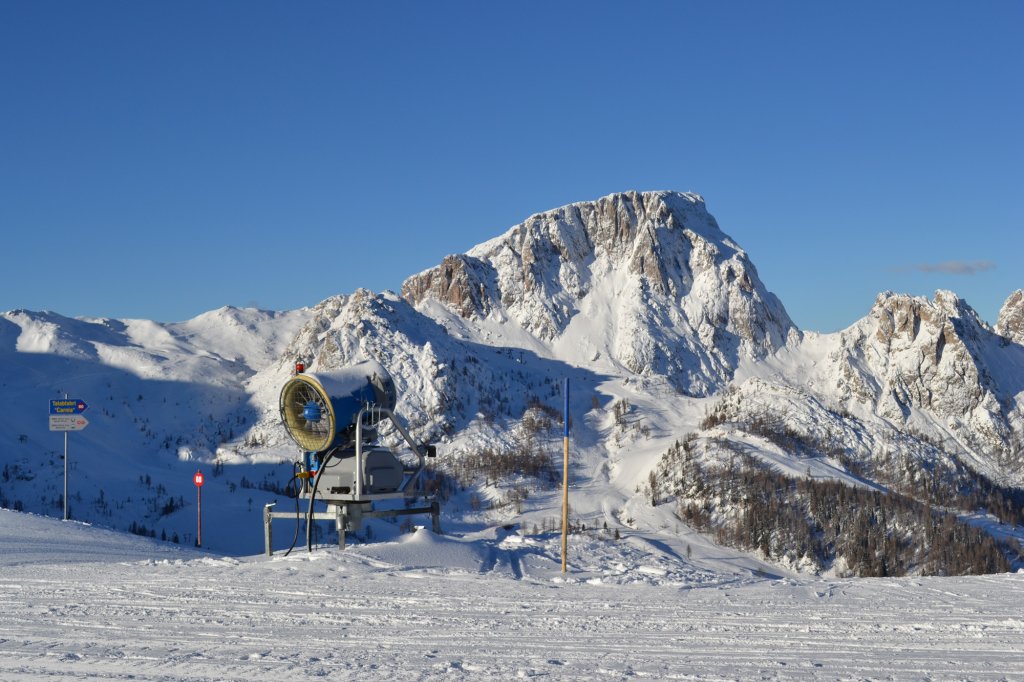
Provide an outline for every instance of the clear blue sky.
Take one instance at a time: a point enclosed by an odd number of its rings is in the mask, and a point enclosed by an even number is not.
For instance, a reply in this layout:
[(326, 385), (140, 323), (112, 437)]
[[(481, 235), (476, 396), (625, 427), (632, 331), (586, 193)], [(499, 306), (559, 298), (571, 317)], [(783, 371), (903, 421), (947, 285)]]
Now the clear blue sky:
[(404, 278), (500, 233), (532, 213), (622, 190), (670, 189), (701, 192), (724, 230), (740, 243), (801, 328), (830, 332), (862, 317), (882, 289), (930, 295), (938, 288), (954, 289), (991, 322), (1008, 293), (1024, 286), (1020, 267), (1024, 224), (1024, 3), (1014, 0), (970, 2), (273, 2), (0, 1), (0, 309), (54, 310), (67, 315), (182, 320), (225, 304), (291, 310), (360, 287), (397, 290)]

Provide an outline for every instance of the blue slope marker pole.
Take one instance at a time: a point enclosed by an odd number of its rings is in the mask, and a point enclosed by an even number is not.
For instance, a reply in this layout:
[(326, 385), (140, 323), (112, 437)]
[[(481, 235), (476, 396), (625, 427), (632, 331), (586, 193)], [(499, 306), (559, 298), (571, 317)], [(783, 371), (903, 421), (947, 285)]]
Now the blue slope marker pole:
[(563, 447), (563, 487), (561, 552), (562, 556), (561, 573), (567, 573), (567, 545), (568, 523), (568, 488), (569, 466), (569, 379), (566, 377), (564, 388), (564, 413), (563, 418), (564, 424)]

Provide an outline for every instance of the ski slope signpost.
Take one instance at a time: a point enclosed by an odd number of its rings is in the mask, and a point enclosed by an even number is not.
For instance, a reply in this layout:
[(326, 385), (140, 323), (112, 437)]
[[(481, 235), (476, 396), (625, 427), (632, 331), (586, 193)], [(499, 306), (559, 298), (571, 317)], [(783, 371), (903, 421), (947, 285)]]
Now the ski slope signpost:
[(63, 497), (64, 503), (64, 520), (68, 520), (68, 431), (82, 431), (89, 423), (87, 419), (80, 414), (88, 408), (87, 402), (80, 399), (70, 399), (66, 393), (64, 399), (49, 400), (49, 431), (64, 431), (64, 493)]

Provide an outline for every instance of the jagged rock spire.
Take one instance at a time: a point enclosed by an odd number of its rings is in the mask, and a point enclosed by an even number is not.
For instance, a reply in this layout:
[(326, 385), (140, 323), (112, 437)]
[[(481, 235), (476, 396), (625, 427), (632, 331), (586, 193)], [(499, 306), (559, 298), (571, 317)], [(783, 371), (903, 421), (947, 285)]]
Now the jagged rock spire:
[(1017, 344), (1024, 344), (1024, 290), (1017, 290), (1008, 297), (1001, 309), (995, 329), (998, 334)]

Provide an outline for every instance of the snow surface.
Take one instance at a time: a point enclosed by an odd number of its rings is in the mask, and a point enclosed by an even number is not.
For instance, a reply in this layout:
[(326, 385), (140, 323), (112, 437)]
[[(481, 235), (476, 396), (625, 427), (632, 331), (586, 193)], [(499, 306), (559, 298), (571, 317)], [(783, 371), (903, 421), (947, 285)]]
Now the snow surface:
[(68, 522), (0, 510), (0, 679), (265, 680), (321, 678), (345, 680), (672, 679), (812, 680), (826, 679), (1011, 680), (1024, 678), (1024, 573), (964, 578), (809, 580), (738, 573), (725, 562), (712, 571), (630, 545), (572, 538), (569, 573), (559, 574), (554, 539), (533, 539), (498, 528), (471, 538), (439, 538), (424, 530), (394, 540), (342, 550), (324, 548), (285, 556), (233, 558), (200, 553)]

